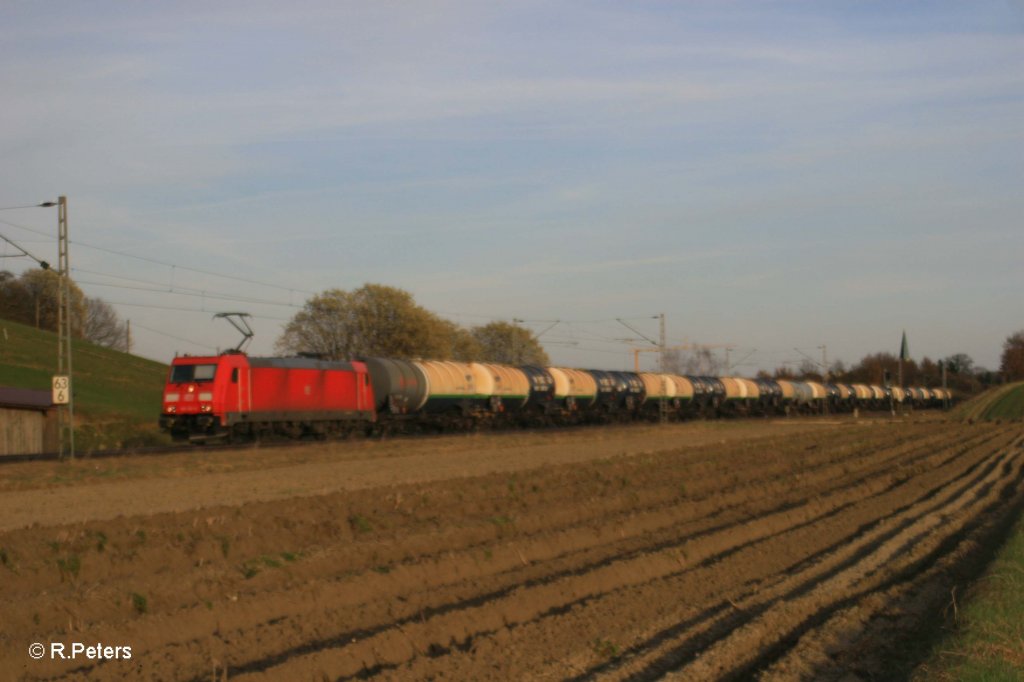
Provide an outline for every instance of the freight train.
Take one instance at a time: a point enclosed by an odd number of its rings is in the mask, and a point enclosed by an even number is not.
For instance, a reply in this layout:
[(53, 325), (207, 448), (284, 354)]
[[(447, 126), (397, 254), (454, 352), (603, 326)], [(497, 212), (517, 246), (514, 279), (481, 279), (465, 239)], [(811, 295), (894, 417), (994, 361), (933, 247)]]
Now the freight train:
[(486, 425), (544, 426), (646, 420), (851, 412), (855, 410), (889, 410), (898, 407), (939, 407), (952, 401), (949, 390), (783, 380), (717, 377), (444, 361), (416, 361), (370, 357), (343, 363), (307, 357), (251, 357), (237, 350), (216, 356), (184, 356), (173, 359), (164, 393), (160, 427), (175, 439), (196, 442), (255, 439), (265, 437), (314, 438), (337, 437), (359, 432), (367, 434), (412, 431), (470, 430)]

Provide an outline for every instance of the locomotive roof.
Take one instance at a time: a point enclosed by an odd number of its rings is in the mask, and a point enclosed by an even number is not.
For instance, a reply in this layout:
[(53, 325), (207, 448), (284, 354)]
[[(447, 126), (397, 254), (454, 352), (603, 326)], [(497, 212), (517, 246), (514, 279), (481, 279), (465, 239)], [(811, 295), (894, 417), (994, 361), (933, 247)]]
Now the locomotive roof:
[(269, 367), (283, 369), (313, 369), (324, 370), (328, 369), (353, 371), (353, 365), (349, 362), (331, 361), (312, 358), (298, 357), (281, 358), (277, 357), (249, 357), (249, 363), (250, 367)]

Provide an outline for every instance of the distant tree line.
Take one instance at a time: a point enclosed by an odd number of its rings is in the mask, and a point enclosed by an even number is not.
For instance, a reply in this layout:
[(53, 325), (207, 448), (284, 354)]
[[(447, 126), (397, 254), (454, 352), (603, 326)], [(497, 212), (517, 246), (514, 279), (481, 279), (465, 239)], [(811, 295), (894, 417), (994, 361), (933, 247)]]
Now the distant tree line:
[[(482, 361), (518, 365), (547, 365), (550, 361), (538, 340), (526, 329), (510, 323), (497, 321), (467, 329), (442, 318), (417, 304), (411, 294), (398, 288), (377, 284), (366, 284), (352, 291), (332, 289), (311, 297), (286, 326), (276, 345), (278, 352), (310, 354), (331, 359), (345, 359), (374, 356)], [(948, 386), (962, 394), (975, 393), (995, 383), (1024, 379), (1024, 334), (1024, 329), (1006, 339), (999, 373), (980, 367), (966, 353), (957, 353), (937, 361), (927, 357), (903, 362), (903, 381), (905, 385), (939, 386), (942, 380), (941, 362), (945, 364)], [(883, 384), (887, 375), (893, 385), (897, 380), (899, 361), (896, 355), (882, 352), (867, 355), (851, 367), (838, 360), (829, 367), (829, 380), (833, 382)], [(663, 359), (666, 372), (687, 375), (719, 375), (726, 371), (724, 364), (710, 349), (699, 347), (691, 352), (667, 351)], [(807, 358), (799, 367), (782, 366), (772, 372), (760, 371), (758, 377), (822, 381), (821, 367)]]
[[(374, 356), (492, 362), (515, 365), (546, 365), (551, 362), (538, 340), (529, 330), (508, 322), (496, 321), (466, 329), (418, 305), (408, 291), (380, 284), (367, 284), (351, 291), (331, 289), (311, 297), (286, 326), (275, 347), (279, 352), (309, 354), (337, 360)], [(946, 366), (948, 386), (961, 393), (973, 393), (998, 382), (1024, 380), (1024, 329), (1005, 339), (998, 373), (978, 366), (966, 353), (956, 353), (938, 361), (927, 358), (903, 361), (903, 384), (933, 386), (941, 385), (941, 361)], [(0, 318), (56, 332), (59, 275), (51, 270), (27, 270), (19, 276), (0, 270)], [(101, 299), (87, 296), (71, 281), (71, 335), (111, 348), (124, 349), (128, 341), (124, 326), (111, 305)], [(834, 382), (883, 384), (886, 374), (895, 383), (900, 360), (892, 353), (873, 353), (848, 368), (839, 360), (829, 367), (829, 379)], [(726, 367), (707, 347), (691, 352), (667, 351), (664, 358), (666, 371), (677, 374), (720, 375)], [(757, 373), (763, 378), (822, 380), (821, 367), (808, 359), (796, 368), (785, 366)]]
[(411, 294), (398, 288), (377, 284), (366, 284), (354, 290), (329, 289), (307, 300), (302, 310), (295, 314), (276, 343), (277, 352), (310, 354), (328, 359), (344, 360), (353, 358), (377, 356), (408, 359), (419, 358), (440, 360), (479, 361), (518, 365), (546, 365), (550, 362), (546, 352), (529, 330), (514, 324), (498, 321), (467, 329), (441, 317), (417, 304)]
[[(942, 365), (945, 364), (947, 386), (962, 394), (972, 394), (1004, 381), (1024, 381), (1024, 329), (1008, 337), (1004, 343), (1000, 371), (993, 371), (975, 364), (972, 358), (965, 353), (957, 353), (937, 361), (925, 356), (919, 362), (912, 359), (903, 361), (903, 384), (936, 387), (942, 384)], [(883, 384), (887, 375), (891, 384), (896, 384), (899, 371), (899, 356), (889, 353), (881, 352), (864, 356), (858, 363), (847, 368), (840, 360), (829, 366), (829, 378), (831, 382), (850, 383)], [(758, 376), (764, 378), (822, 381), (821, 366), (809, 360), (805, 360), (796, 368), (788, 366), (778, 367), (772, 372), (760, 371)]]
[[(16, 276), (8, 271), (0, 271), (0, 318), (18, 322), (44, 330), (57, 332), (59, 275), (52, 270), (37, 270), (33, 269)], [(70, 287), (71, 333), (73, 337), (81, 338), (106, 347), (124, 350), (127, 343), (125, 327), (110, 304), (99, 298), (87, 297), (72, 280)]]

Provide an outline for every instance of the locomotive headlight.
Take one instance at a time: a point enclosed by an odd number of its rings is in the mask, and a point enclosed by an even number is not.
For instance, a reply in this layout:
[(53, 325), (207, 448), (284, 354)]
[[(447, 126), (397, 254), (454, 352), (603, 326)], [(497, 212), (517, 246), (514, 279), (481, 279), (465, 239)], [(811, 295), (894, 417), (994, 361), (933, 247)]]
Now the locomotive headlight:
[(171, 405), (167, 407), (167, 412), (170, 413), (176, 413), (176, 407), (175, 405)]
[(212, 401), (213, 395), (212, 397), (212, 392), (201, 392), (198, 397), (200, 401)]
[(212, 411), (212, 406), (208, 404), (203, 404), (200, 408), (202, 412), (206, 412), (207, 413)]

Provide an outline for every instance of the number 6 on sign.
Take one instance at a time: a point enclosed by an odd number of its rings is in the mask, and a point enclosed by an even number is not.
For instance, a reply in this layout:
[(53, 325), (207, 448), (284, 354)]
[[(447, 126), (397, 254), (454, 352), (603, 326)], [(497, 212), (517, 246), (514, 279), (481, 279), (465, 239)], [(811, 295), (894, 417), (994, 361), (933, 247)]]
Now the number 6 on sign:
[(69, 377), (66, 375), (55, 375), (52, 379), (52, 403), (58, 405), (69, 404), (70, 384)]

